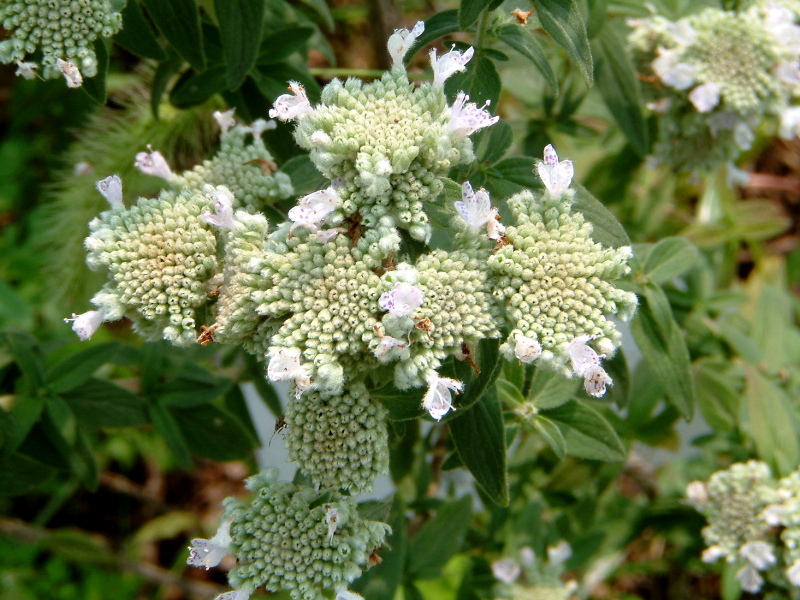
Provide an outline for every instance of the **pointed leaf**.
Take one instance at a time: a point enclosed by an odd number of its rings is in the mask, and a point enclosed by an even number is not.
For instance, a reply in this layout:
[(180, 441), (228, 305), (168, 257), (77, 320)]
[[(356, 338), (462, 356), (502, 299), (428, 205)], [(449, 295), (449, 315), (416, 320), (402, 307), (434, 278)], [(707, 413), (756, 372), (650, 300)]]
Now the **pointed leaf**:
[(105, 104), (107, 96), (106, 83), (106, 77), (109, 64), (109, 57), (108, 48), (104, 39), (98, 37), (93, 46), (97, 59), (97, 74), (93, 77), (84, 79), (81, 89), (95, 101), (102, 105)]
[(543, 415), (557, 424), (563, 435), (568, 454), (592, 460), (615, 461), (624, 460), (626, 454), (625, 449), (616, 432), (609, 422), (598, 412), (585, 403), (574, 400), (555, 409), (543, 411)]
[(84, 347), (75, 353), (68, 356), (54, 365), (48, 370), (46, 378), (46, 385), (49, 390), (56, 394), (69, 391), (88, 381), (99, 367), (108, 362), (112, 362), (116, 351), (119, 345), (117, 342), (107, 342)]
[(491, 0), (461, 0), (460, 6), (458, 12), (458, 23), (461, 30), (467, 30), (478, 18), (482, 11), (486, 9), (491, 4)]
[(553, 39), (557, 43), (563, 47), (575, 61), (587, 85), (591, 88), (593, 81), (593, 68), (592, 57), (586, 28), (576, 0), (534, 0), (534, 5), (543, 28)]
[(472, 498), (469, 494), (460, 499), (440, 506), (435, 516), (422, 527), (411, 541), (409, 547), (407, 572), (416, 579), (427, 579), (439, 576), (442, 568), (461, 548), (465, 535), (470, 523), (472, 508)]
[(125, 389), (106, 380), (90, 378), (79, 386), (72, 388), (68, 391), (63, 393), (62, 396), (82, 426), (92, 429), (107, 427), (126, 427), (144, 425), (147, 421), (146, 404), (140, 397)]
[(533, 422), (535, 427), (558, 457), (559, 459), (563, 459), (566, 455), (567, 451), (567, 445), (564, 436), (556, 423), (543, 415), (539, 414), (534, 417)]
[(151, 403), (148, 407), (150, 418), (159, 434), (163, 437), (172, 452), (178, 466), (185, 470), (191, 469), (192, 465), (191, 457), (188, 445), (178, 424), (169, 410), (158, 403)]
[(416, 39), (414, 44), (405, 55), (404, 60), (407, 65), (412, 57), (422, 48), (442, 37), (459, 31), (458, 12), (455, 8), (439, 12), (425, 21), (425, 28), (422, 34)]
[(112, 39), (126, 50), (139, 57), (159, 61), (166, 60), (166, 54), (157, 39), (145, 17), (137, 0), (129, 0), (122, 12), (122, 30)]
[(573, 209), (581, 212), (586, 219), (592, 223), (593, 228), (592, 237), (594, 241), (610, 247), (631, 246), (631, 241), (618, 219), (596, 198), (583, 186), (573, 183), (572, 187), (576, 190), (573, 202)]
[(266, 7), (266, 0), (214, 0), (215, 11), (218, 19), (229, 89), (234, 90), (239, 88), (246, 77), (248, 72), (255, 63), (260, 47)]
[(577, 379), (569, 379), (551, 371), (537, 368), (528, 395), (528, 401), (532, 403), (538, 410), (545, 410), (555, 408), (564, 404), (570, 400), (576, 393), (579, 383)]
[(661, 240), (651, 248), (644, 262), (643, 269), (644, 273), (648, 275), (651, 280), (659, 284), (672, 280), (697, 265), (701, 255), (695, 245), (684, 238), (678, 237), (668, 237)]
[(558, 81), (541, 44), (534, 33), (520, 24), (510, 23), (499, 27), (498, 32), (499, 38), (506, 44), (530, 60), (541, 73), (554, 93), (558, 94)]
[(157, 28), (177, 52), (196, 70), (201, 72), (205, 70), (206, 66), (198, 5), (194, 0), (141, 0)]
[(177, 424), (187, 448), (192, 454), (213, 460), (222, 461), (241, 460), (249, 457), (258, 444), (248, 430), (231, 414), (215, 405), (205, 404), (191, 408), (176, 408), (172, 407), (168, 409)]
[(462, 91), (469, 95), (471, 102), (475, 102), (479, 107), (489, 102), (488, 110), (492, 113), (496, 110), (502, 86), (499, 75), (493, 61), (485, 56), (478, 53), (467, 65), (465, 71), (454, 74), (445, 82), (445, 90), (449, 98), (455, 98), (458, 92)]

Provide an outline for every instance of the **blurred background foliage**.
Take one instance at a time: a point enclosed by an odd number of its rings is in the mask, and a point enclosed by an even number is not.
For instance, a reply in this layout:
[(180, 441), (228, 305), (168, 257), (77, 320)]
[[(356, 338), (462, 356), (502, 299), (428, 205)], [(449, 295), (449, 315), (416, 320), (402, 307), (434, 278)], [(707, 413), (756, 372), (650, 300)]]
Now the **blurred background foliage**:
[[(262, 3), (264, 27), (254, 56), (230, 54), (230, 26), (218, 9), (227, 3), (201, 0), (198, 22), (165, 29), (167, 3), (128, 0), (124, 27), (112, 46), (105, 86), (75, 92), (58, 81), (26, 81), (0, 66), (0, 463), (0, 600), (133, 598), (210, 598), (226, 589), (223, 574), (186, 568), (186, 541), (213, 531), (222, 498), (242, 493), (242, 478), (258, 469), (252, 451), (261, 444), (238, 383), (250, 380), (276, 418), (283, 409), (255, 363), (238, 351), (201, 347), (180, 352), (160, 344), (142, 344), (123, 322), (104, 327), (90, 343), (78, 343), (62, 318), (84, 309), (99, 280), (85, 266), (82, 246), (89, 220), (105, 207), (93, 183), (111, 173), (120, 173), (130, 196), (155, 194), (161, 184), (133, 169), (133, 155), (151, 143), (177, 168), (188, 168), (210, 154), (217, 140), (212, 111), (230, 105), (244, 121), (264, 116), (289, 79), (302, 81), (314, 102), (322, 85), (335, 76), (375, 77), (386, 65), (385, 40), (394, 28), (428, 20), (419, 48), (440, 39), (471, 40), (476, 27), (484, 36), (482, 53), (467, 72), (448, 81), (448, 91), (465, 88), (478, 103), (490, 99), (504, 121), (475, 137), (479, 163), (452, 178), (486, 187), (497, 200), (539, 183), (533, 173), (534, 158), (548, 142), (575, 162), (577, 179), (618, 218), (635, 246), (634, 270), (626, 285), (643, 299), (630, 344), (609, 367), (617, 384), (604, 401), (592, 401), (528, 368), (504, 366), (495, 391), (507, 407), (522, 398), (543, 410), (535, 428), (527, 432), (507, 413), (509, 505), (499, 507), (481, 486), (475, 489), (480, 502), (465, 501), (461, 462), (447, 427), (431, 429), (417, 420), (394, 422), (390, 430), (394, 487), (392, 552), (356, 586), (370, 599), (470, 600), (493, 597), (490, 561), (529, 545), (542, 557), (546, 547), (566, 538), (574, 549), (566, 567), (581, 597), (627, 599), (739, 598), (732, 571), (700, 563), (702, 518), (681, 501), (687, 483), (734, 462), (758, 456), (783, 476), (799, 463), (798, 418), (800, 391), (800, 247), (800, 141), (777, 141), (767, 126), (737, 166), (752, 173), (744, 186), (731, 186), (724, 171), (702, 179), (646, 166), (653, 125), (644, 112), (633, 71), (624, 69), (624, 18), (650, 14), (640, 0), (434, 3), (418, 1), (270, 0)], [(566, 6), (580, 12), (588, 32), (583, 46), (556, 26), (522, 32), (509, 19), (513, 9), (546, 11)], [(264, 137), (300, 194), (319, 189), (320, 181), (295, 145), (285, 124)], [(720, 3), (713, 1), (659, 0), (658, 12), (674, 18)], [(425, 51), (411, 57), (411, 76), (424, 77)], [(684, 370), (675, 375), (675, 347), (686, 354)], [(580, 457), (604, 452), (609, 463)]]

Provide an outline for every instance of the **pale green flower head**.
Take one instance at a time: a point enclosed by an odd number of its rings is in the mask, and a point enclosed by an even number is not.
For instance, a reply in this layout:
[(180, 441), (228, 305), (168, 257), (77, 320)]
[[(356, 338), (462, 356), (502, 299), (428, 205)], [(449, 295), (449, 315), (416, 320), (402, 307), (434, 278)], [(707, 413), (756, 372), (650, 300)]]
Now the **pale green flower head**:
[(321, 489), (344, 491), (353, 496), (371, 491), (376, 477), (388, 472), (389, 459), (386, 411), (380, 404), (370, 398), (364, 385), (360, 383), (350, 383), (342, 394), (333, 394), (321, 392), (308, 392), (301, 398), (290, 401), (285, 416), (286, 428), (285, 439), (290, 461), (297, 463), (305, 474), (309, 475), (313, 483)]
[(197, 337), (195, 311), (207, 301), (209, 290), (207, 284), (217, 267), (217, 241), (211, 226), (203, 216), (213, 207), (213, 192), (229, 193), (223, 188), (206, 187), (204, 193), (187, 190), (179, 192), (164, 191), (155, 199), (139, 199), (135, 205), (125, 209), (120, 200), (112, 209), (102, 213), (90, 223), (91, 235), (86, 239), (87, 263), (93, 270), (108, 270), (108, 283), (91, 299), (107, 321), (128, 317), (133, 321), (135, 330), (148, 340), (166, 339), (178, 345), (192, 344)]
[[(83, 77), (92, 77), (97, 74), (98, 62), (94, 49), (95, 40), (99, 38), (110, 38), (120, 31), (122, 24), (121, 14), (114, 11), (109, 0), (17, 0), (0, 3), (0, 24), (11, 34), (10, 38), (0, 41), (0, 63), (18, 63), (17, 73), (27, 78), (34, 78), (37, 70), (41, 69), (40, 74), (47, 79), (65, 76), (69, 87), (79, 87)], [(29, 56), (38, 50), (42, 52), (41, 64), (24, 60)]]
[(229, 572), (229, 582), (239, 596), (232, 593), (232, 597), (246, 598), (258, 588), (263, 587), (272, 592), (287, 591), (294, 600), (324, 600), (324, 590), (342, 591), (367, 568), (370, 555), (383, 545), (390, 528), (384, 523), (362, 519), (353, 501), (335, 492), (326, 492), (325, 497), (311, 488), (277, 481), (277, 469), (270, 469), (246, 480), (246, 487), (253, 495), (247, 504), (230, 497), (223, 502), (226, 508), (224, 520), (231, 524), (226, 528), (225, 549), (236, 557), (237, 565)]

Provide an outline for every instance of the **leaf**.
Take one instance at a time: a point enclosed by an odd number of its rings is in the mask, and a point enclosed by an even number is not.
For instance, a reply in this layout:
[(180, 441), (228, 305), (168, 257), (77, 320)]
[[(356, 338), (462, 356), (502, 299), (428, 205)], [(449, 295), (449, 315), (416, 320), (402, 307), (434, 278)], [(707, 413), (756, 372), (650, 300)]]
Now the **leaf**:
[(106, 77), (109, 64), (109, 55), (105, 40), (99, 37), (94, 43), (93, 46), (97, 59), (97, 74), (93, 77), (84, 79), (81, 89), (92, 99), (102, 105), (105, 104), (107, 95), (106, 84)]
[(383, 522), (388, 521), (391, 512), (394, 499), (394, 494), (390, 494), (385, 498), (381, 500), (368, 500), (358, 503), (357, 508), (361, 517), (367, 520)]
[(568, 453), (575, 456), (592, 460), (615, 461), (625, 460), (626, 451), (615, 430), (601, 414), (586, 404), (576, 400), (572, 400), (566, 404), (550, 410), (544, 411), (544, 416), (557, 424), (563, 436)]
[(255, 64), (259, 51), (263, 29), (266, 6), (265, 0), (214, 0), (215, 11), (218, 20), (229, 90), (234, 90), (240, 87), (251, 68)]
[(415, 54), (422, 48), (442, 37), (459, 31), (458, 12), (455, 8), (439, 12), (425, 21), (425, 27), (423, 32), (415, 41), (413, 45), (406, 54), (403, 61), (408, 64)]
[(460, 550), (471, 519), (472, 505), (472, 498), (469, 494), (460, 499), (440, 506), (435, 516), (422, 527), (411, 541), (409, 545), (407, 572), (416, 579), (429, 579), (439, 576), (441, 570), (448, 561)]
[(88, 489), (93, 492), (97, 490), (99, 483), (99, 469), (92, 445), (86, 433), (80, 428), (77, 432), (74, 448), (73, 461), (73, 470)]
[(491, 387), (480, 400), (450, 422), (450, 432), (457, 451), (464, 464), (474, 476), (476, 481), (497, 506), (508, 506), (509, 500), (508, 484), (507, 480), (505, 434), (502, 410), (495, 390)]
[(227, 89), (228, 83), (225, 66), (220, 65), (211, 67), (203, 73), (189, 70), (182, 74), (171, 89), (169, 97), (171, 103), (178, 108), (190, 108), (203, 103), (214, 95)]
[(645, 290), (645, 294), (636, 315), (631, 324), (631, 331), (649, 367), (664, 391), (667, 401), (675, 407), (688, 421), (694, 413), (695, 398), (694, 385), (692, 378), (689, 353), (683, 336), (670, 311), (666, 318), (659, 313), (665, 302), (668, 311), (669, 305), (659, 288), (655, 291), (647, 286)]
[(8, 440), (3, 448), (3, 454), (8, 455), (17, 449), (25, 440), (28, 435), (39, 420), (44, 408), (44, 400), (40, 397), (36, 397), (27, 395), (23, 395), (17, 399), (11, 410), (11, 414), (13, 426), (8, 435)]
[(534, 175), (535, 163), (535, 159), (528, 157), (512, 157), (500, 161), (494, 165), (493, 169), (497, 171), (499, 175), (503, 179), (527, 188), (532, 188), (539, 187), (541, 183), (539, 179)]
[(512, 407), (517, 407), (521, 405), (526, 401), (518, 386), (502, 378), (501, 378), (496, 381), (495, 386), (500, 400)]
[(157, 120), (162, 97), (166, 90), (172, 77), (180, 67), (182, 61), (179, 55), (170, 47), (167, 52), (167, 58), (156, 67), (151, 88), (151, 111)]
[(672, 280), (697, 265), (700, 258), (699, 250), (693, 244), (684, 238), (678, 237), (668, 237), (661, 240), (651, 248), (644, 262), (643, 269), (644, 273), (648, 275), (651, 280), (658, 284)]
[(57, 472), (53, 468), (32, 458), (19, 454), (4, 458), (0, 458), (0, 497), (22, 496), (31, 492), (51, 478)]
[(555, 453), (559, 459), (563, 459), (567, 452), (567, 445), (564, 436), (556, 423), (540, 414), (534, 417), (532, 421), (535, 427)]
[(587, 32), (590, 39), (593, 38), (602, 32), (607, 19), (606, 13), (608, 0), (588, 0), (588, 5), (589, 13), (587, 21)]
[(303, 195), (311, 193), (315, 191), (323, 189), (329, 185), (329, 180), (322, 176), (311, 161), (309, 154), (303, 154), (294, 157), (281, 166), (281, 171), (290, 177), (296, 194)]
[(510, 23), (499, 27), (498, 34), (500, 40), (530, 60), (541, 73), (554, 93), (558, 93), (558, 81), (541, 44), (534, 33), (520, 24)]
[(329, 8), (325, 0), (302, 0), (302, 2), (314, 10), (322, 19), (329, 31), (333, 32), (335, 28), (335, 24)]
[[(464, 391), (457, 395), (453, 404), (459, 410), (464, 410), (480, 400), (486, 391), (490, 389), (499, 375), (502, 367), (499, 350), (500, 340), (482, 339), (474, 350), (472, 358), (480, 370), (479, 374), (465, 361), (452, 361), (457, 369), (449, 370), (446, 364), (439, 370), (443, 375), (452, 377), (464, 383)], [(444, 420), (456, 418), (456, 412), (451, 412)]]
[(170, 408), (169, 411), (176, 421), (188, 448), (193, 454), (214, 460), (221, 461), (241, 460), (247, 458), (257, 446), (256, 440), (252, 437), (249, 431), (232, 415), (226, 411), (214, 405), (207, 404), (191, 408)]
[(575, 394), (579, 384), (578, 380), (568, 379), (556, 373), (543, 369), (537, 368), (535, 372), (527, 400), (540, 410), (545, 410), (555, 408), (569, 401)]
[(166, 342), (162, 341), (145, 343), (142, 347), (142, 360), (140, 380), (141, 382), (141, 389), (147, 394), (154, 394), (166, 365), (166, 353), (167, 347)]
[(77, 419), (83, 426), (92, 429), (97, 429), (105, 427), (127, 427), (143, 425), (148, 422), (145, 402), (138, 396), (129, 391), (106, 380), (91, 378), (78, 386), (70, 389), (62, 395)]
[(764, 376), (754, 367), (745, 365), (746, 385), (745, 395), (746, 395), (750, 429), (759, 457), (770, 465), (777, 477), (785, 477), (795, 470), (800, 459), (800, 448), (798, 444), (798, 429), (795, 415), (790, 402), (784, 391)]
[(203, 38), (200, 23), (200, 18), (197, 3), (193, 0), (141, 0), (154, 23), (160, 32), (174, 48), (196, 71), (201, 72), (207, 69), (203, 47)]
[(513, 132), (511, 127), (506, 121), (500, 121), (491, 127), (488, 131), (485, 149), (481, 157), (481, 161), (488, 164), (491, 164), (501, 159), (510, 146), (513, 140)]
[(158, 387), (157, 396), (160, 402), (169, 407), (188, 408), (207, 403), (226, 394), (234, 384), (233, 380), (214, 377), (211, 382), (202, 381), (179, 377), (171, 380)]
[(189, 447), (180, 427), (171, 413), (167, 408), (156, 402), (148, 404), (148, 409), (150, 418), (159, 434), (163, 437), (172, 452), (176, 462), (181, 469), (186, 470), (191, 470), (192, 464)]
[(631, 245), (630, 239), (617, 218), (597, 199), (583, 186), (573, 183), (572, 187), (576, 190), (573, 202), (573, 209), (582, 213), (585, 218), (593, 224), (592, 238), (594, 241), (610, 247), (618, 247)]
[(751, 334), (754, 342), (760, 349), (765, 368), (771, 373), (776, 373), (782, 368), (791, 364), (796, 360), (797, 352), (791, 348), (789, 335), (795, 330), (794, 324), (792, 298), (784, 291), (769, 284), (764, 284), (760, 292), (754, 315)]
[(150, 27), (142, 12), (138, 0), (128, 0), (122, 12), (122, 28), (113, 40), (126, 50), (142, 58), (163, 61), (167, 56)]
[(543, 28), (553, 39), (557, 43), (562, 46), (575, 61), (587, 85), (591, 88), (593, 81), (593, 68), (591, 51), (585, 25), (578, 6), (576, 0), (534, 0), (534, 5)]
[(424, 415), (425, 411), (421, 406), (422, 400), (426, 392), (425, 388), (420, 388), (409, 390), (399, 390), (392, 381), (388, 384), (369, 393), (371, 397), (381, 402), (388, 412), (388, 419), (395, 421), (401, 421), (415, 419)]
[(246, 354), (245, 359), (247, 366), (247, 372), (251, 379), (259, 395), (264, 402), (276, 418), (280, 417), (285, 413), (279, 397), (273, 386), (266, 379), (265, 367), (255, 359), (254, 355)]
[(46, 378), (46, 386), (53, 393), (57, 394), (70, 391), (88, 381), (99, 367), (108, 362), (112, 362), (116, 351), (119, 346), (118, 342), (107, 342), (89, 346), (81, 349), (55, 364), (48, 370)]
[(37, 342), (33, 337), (26, 333), (18, 332), (8, 332), (5, 336), (6, 343), (8, 344), (11, 354), (14, 358), (23, 374), (27, 377), (33, 389), (37, 389), (43, 386), (44, 380), (45, 366), (42, 354)]
[(449, 98), (455, 98), (458, 92), (462, 91), (469, 95), (471, 102), (475, 102), (479, 107), (489, 101), (489, 112), (496, 110), (502, 86), (499, 75), (492, 60), (480, 54), (468, 63), (465, 71), (456, 73), (445, 81), (445, 90)]
[(719, 365), (703, 363), (697, 366), (694, 372), (698, 405), (703, 416), (710, 426), (715, 430), (724, 434), (738, 428), (738, 419), (741, 412), (740, 406), (742, 403), (740, 399), (741, 395), (730, 385), (730, 375)]
[(620, 38), (614, 27), (610, 25), (603, 28), (592, 42), (591, 47), (595, 58), (594, 73), (598, 88), (611, 114), (637, 154), (644, 157), (649, 151), (649, 138), (647, 124), (643, 110), (643, 101), (639, 82), (634, 65), (628, 56), (625, 44)]
[(289, 25), (272, 31), (264, 35), (261, 45), (261, 50), (256, 60), (256, 64), (263, 65), (273, 64), (281, 61), (301, 49), (315, 32), (315, 28), (310, 26), (296, 25)]
[(393, 504), (390, 518), (388, 522), (392, 529), (386, 540), (386, 547), (391, 550), (381, 551), (381, 562), (368, 570), (352, 583), (352, 589), (363, 597), (372, 600), (393, 600), (397, 589), (401, 582), (405, 568), (408, 552), (407, 524), (405, 514), (405, 508), (399, 498)]
[(461, 0), (458, 12), (458, 24), (461, 30), (466, 31), (478, 18), (481, 13), (488, 7), (492, 0)]
[(631, 375), (623, 349), (619, 348), (612, 358), (604, 361), (603, 366), (614, 383), (608, 388), (605, 399), (613, 403), (620, 408), (625, 408), (628, 404), (631, 394)]

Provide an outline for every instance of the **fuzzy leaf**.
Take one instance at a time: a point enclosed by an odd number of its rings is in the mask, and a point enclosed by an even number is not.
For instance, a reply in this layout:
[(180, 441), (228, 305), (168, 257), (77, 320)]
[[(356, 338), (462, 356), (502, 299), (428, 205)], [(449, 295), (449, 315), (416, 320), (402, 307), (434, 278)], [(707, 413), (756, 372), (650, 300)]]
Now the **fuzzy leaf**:
[(266, 6), (265, 0), (214, 0), (215, 11), (218, 19), (229, 89), (235, 90), (239, 88), (246, 77), (248, 72), (255, 63), (259, 51), (263, 29)]
[(644, 273), (648, 275), (650, 279), (656, 283), (661, 284), (681, 275), (698, 264), (700, 257), (697, 247), (683, 237), (668, 237), (661, 240), (651, 248), (644, 262), (643, 269)]
[(510, 23), (499, 27), (498, 34), (500, 40), (530, 60), (541, 73), (554, 93), (558, 94), (558, 81), (541, 44), (534, 33), (520, 24)]
[(592, 240), (607, 246), (614, 247), (629, 246), (631, 241), (618, 219), (597, 199), (585, 188), (577, 183), (572, 185), (576, 192), (573, 203), (573, 209), (581, 212), (586, 219), (593, 224)]
[(198, 7), (194, 0), (141, 0), (159, 31), (183, 58), (196, 70), (200, 72), (205, 71), (206, 63), (203, 48), (203, 37), (200, 25), (200, 17)]
[(119, 344), (115, 342), (106, 342), (85, 347), (61, 360), (48, 370), (46, 378), (46, 385), (49, 390), (56, 394), (70, 391), (88, 381), (99, 367), (108, 362), (112, 362)]
[(161, 61), (166, 59), (166, 55), (142, 12), (139, 2), (135, 0), (128, 0), (122, 12), (122, 30), (113, 38), (115, 42), (131, 53), (142, 58)]
[(592, 57), (586, 28), (576, 0), (534, 0), (534, 5), (543, 28), (553, 39), (557, 43), (562, 46), (575, 61), (587, 85), (591, 88), (593, 81), (593, 68)]
[(491, 0), (461, 0), (460, 6), (458, 12), (458, 23), (461, 30), (467, 30), (478, 18), (482, 11), (486, 9), (491, 4)]
[(543, 415), (557, 424), (564, 438), (568, 454), (593, 460), (614, 461), (624, 460), (626, 453), (623, 445), (612, 425), (598, 412), (587, 404), (574, 400), (554, 409), (543, 411)]
[(407, 65), (412, 57), (422, 48), (442, 37), (459, 31), (458, 14), (458, 10), (454, 9), (439, 12), (425, 21), (425, 28), (422, 34), (416, 39), (414, 44), (405, 55), (404, 61)]
[(545, 410), (555, 408), (564, 404), (570, 400), (576, 393), (579, 382), (575, 379), (569, 379), (553, 372), (542, 369), (536, 369), (527, 399), (539, 410)]
[(407, 572), (417, 579), (429, 579), (439, 576), (442, 568), (460, 549), (470, 522), (472, 507), (472, 498), (469, 494), (458, 500), (439, 506), (435, 516), (422, 527), (411, 541), (409, 547)]

